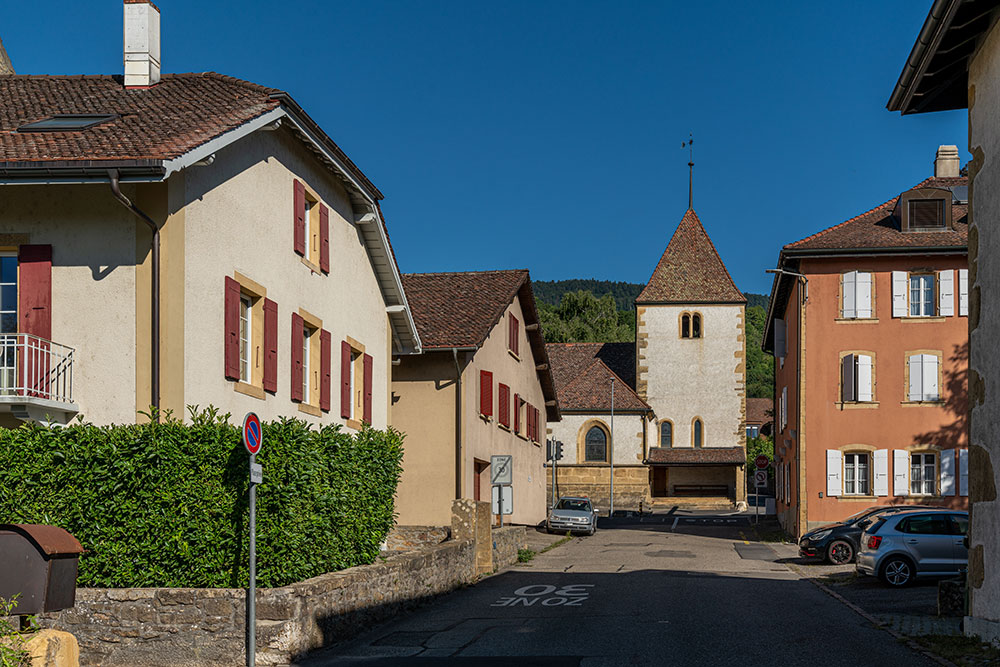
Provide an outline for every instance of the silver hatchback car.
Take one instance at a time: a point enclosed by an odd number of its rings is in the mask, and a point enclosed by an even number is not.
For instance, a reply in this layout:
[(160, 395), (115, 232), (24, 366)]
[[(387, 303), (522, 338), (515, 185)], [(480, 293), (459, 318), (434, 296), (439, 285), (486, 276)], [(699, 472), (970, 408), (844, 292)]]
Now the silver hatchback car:
[(580, 532), (592, 535), (596, 532), (597, 512), (593, 507), (590, 500), (584, 497), (561, 497), (556, 505), (549, 512), (546, 523), (547, 532)]
[(967, 566), (968, 552), (964, 539), (968, 528), (968, 513), (964, 511), (938, 509), (934, 510), (920, 510), (878, 515), (862, 534), (856, 567), (859, 573), (878, 577), (889, 586), (902, 587), (911, 583), (917, 578), (955, 575)]

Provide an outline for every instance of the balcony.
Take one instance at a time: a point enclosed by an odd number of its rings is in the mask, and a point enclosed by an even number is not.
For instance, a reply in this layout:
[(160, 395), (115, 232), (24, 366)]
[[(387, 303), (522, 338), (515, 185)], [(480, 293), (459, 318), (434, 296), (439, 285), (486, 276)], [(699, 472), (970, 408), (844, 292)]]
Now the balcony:
[(0, 334), (0, 412), (8, 412), (18, 419), (46, 424), (53, 423), (67, 423), (79, 410), (73, 399), (73, 381), (74, 349), (34, 335), (20, 334)]

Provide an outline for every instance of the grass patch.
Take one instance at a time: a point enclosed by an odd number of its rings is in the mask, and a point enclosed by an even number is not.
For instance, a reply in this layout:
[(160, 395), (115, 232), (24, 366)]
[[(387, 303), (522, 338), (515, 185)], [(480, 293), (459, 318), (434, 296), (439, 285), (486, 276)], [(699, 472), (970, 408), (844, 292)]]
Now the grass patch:
[(527, 548), (523, 548), (518, 550), (518, 562), (523, 563), (529, 562), (536, 556), (536, 552), (534, 550)]
[(933, 635), (912, 638), (916, 643), (937, 655), (950, 661), (959, 667), (986, 667), (1000, 664), (1000, 649), (977, 639), (963, 636)]
[(560, 546), (573, 539), (571, 535), (567, 534), (565, 537), (543, 548), (539, 553), (545, 553), (559, 546)]

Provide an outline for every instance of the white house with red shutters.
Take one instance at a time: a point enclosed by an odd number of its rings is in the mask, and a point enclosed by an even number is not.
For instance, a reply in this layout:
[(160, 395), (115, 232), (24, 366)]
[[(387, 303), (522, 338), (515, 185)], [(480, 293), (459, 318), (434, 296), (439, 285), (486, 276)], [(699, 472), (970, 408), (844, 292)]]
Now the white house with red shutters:
[(385, 427), (389, 422), (392, 356), (420, 352), (420, 343), (379, 206), (381, 192), (286, 92), (213, 73), (161, 75), (157, 9), (151, 2), (126, 2), (126, 76), (0, 76), (0, 371), (0, 425), (13, 426), (27, 420), (62, 423), (78, 416), (95, 423), (133, 423), (152, 407), (184, 418), (188, 406), (213, 406), (238, 418), (253, 410), (264, 420), (293, 415), (317, 423)]

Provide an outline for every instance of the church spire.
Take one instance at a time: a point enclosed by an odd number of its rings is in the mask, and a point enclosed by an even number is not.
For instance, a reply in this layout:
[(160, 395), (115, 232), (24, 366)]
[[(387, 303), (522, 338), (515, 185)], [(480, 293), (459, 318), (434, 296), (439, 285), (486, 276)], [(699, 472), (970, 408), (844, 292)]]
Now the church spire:
[(689, 140), (685, 142), (682, 142), (682, 148), (687, 147), (689, 148), (689, 160), (688, 164), (689, 168), (689, 202), (688, 209), (693, 210), (693, 169), (694, 165), (693, 158), (693, 134), (689, 133)]

